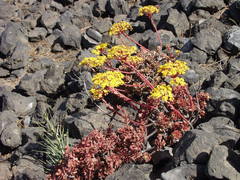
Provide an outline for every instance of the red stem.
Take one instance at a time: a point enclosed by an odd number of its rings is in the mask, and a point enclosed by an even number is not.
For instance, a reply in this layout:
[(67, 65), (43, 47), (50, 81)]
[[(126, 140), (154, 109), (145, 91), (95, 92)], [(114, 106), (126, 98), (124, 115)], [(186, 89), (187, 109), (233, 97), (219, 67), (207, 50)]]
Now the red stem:
[(108, 87), (109, 92), (110, 91), (117, 96), (124, 100), (124, 101), (129, 103), (135, 110), (139, 110), (139, 109), (135, 104), (142, 106), (141, 105), (141, 104), (137, 102), (134, 101), (123, 94), (119, 92), (119, 91), (114, 88), (110, 87)]
[(134, 85), (128, 84), (124, 84), (124, 86), (131, 87), (140, 88), (146, 86), (144, 84), (140, 85), (142, 84), (132, 84)]
[(187, 86), (185, 86), (184, 89), (187, 95), (190, 100), (190, 104), (192, 111), (194, 108), (193, 109), (194, 106), (193, 99), (191, 95), (190, 94), (189, 89), (188, 91)]
[(102, 101), (106, 104), (107, 108), (111, 110), (113, 112), (117, 114), (121, 117), (126, 120), (126, 116), (121, 113), (117, 111), (115, 111), (117, 110), (113, 107), (108, 103), (107, 103), (105, 99), (102, 99)]
[(172, 104), (168, 103), (167, 104), (170, 108), (172, 111), (173, 111), (180, 117), (185, 121), (188, 122), (188, 121), (182, 114), (182, 113), (177, 110)]
[(124, 32), (120, 33), (124, 36), (129, 40), (133, 42), (137, 45), (144, 49), (145, 50), (149, 52), (151, 51), (139, 43), (129, 36)]
[(154, 87), (148, 79), (143, 75), (132, 65), (126, 62), (123, 62), (130, 67), (138, 76), (140, 79), (152, 89), (154, 89)]
[(156, 25), (152, 17), (153, 16), (148, 16), (151, 22), (151, 23), (153, 26), (156, 33), (156, 35), (159, 41), (160, 45), (158, 46), (160, 46), (160, 50), (162, 50), (162, 41), (158, 30), (157, 29)]
[(136, 74), (133, 72), (122, 71), (116, 68), (108, 67), (104, 66), (104, 68), (108, 70), (119, 71), (124, 74)]

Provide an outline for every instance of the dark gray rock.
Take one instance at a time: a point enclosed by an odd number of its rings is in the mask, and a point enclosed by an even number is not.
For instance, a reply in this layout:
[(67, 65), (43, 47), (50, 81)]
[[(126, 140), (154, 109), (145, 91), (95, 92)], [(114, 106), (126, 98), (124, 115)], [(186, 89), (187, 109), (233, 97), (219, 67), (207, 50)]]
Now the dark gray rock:
[(38, 14), (30, 13), (32, 14), (29, 14), (21, 21), (30, 29), (28, 30), (33, 29), (37, 26), (38, 21), (37, 23), (37, 21), (40, 17), (42, 15)]
[(235, 90), (239, 92), (240, 92), (239, 89), (240, 91), (240, 81), (239, 74), (233, 74), (232, 76), (231, 74), (224, 84), (224, 86), (222, 87)]
[(176, 47), (181, 50), (181, 51), (185, 53), (188, 52), (192, 51), (193, 50), (193, 46), (191, 42), (191, 40), (192, 39), (183, 37), (181, 38), (182, 37), (178, 38), (177, 46)]
[(232, 2), (229, 8), (230, 16), (235, 22), (239, 23), (240, 21), (240, 14), (238, 13), (240, 8), (240, 5), (238, 0), (232, 0)]
[(121, 14), (114, 16), (113, 21), (115, 23), (122, 21), (127, 21), (127, 15), (125, 14)]
[(101, 42), (102, 40), (102, 34), (97, 31), (97, 30), (90, 28), (86, 31), (86, 34), (93, 39), (98, 42)]
[(23, 77), (24, 73), (25, 75), (25, 70), (23, 69), (17, 69), (12, 71), (11, 72), (11, 77), (19, 78)]
[(62, 4), (59, 3), (61, 2), (51, 1), (50, 4), (51, 2), (50, 7), (57, 10), (61, 12), (64, 11), (64, 8)]
[(182, 139), (181, 139), (179, 143), (174, 150), (174, 154), (175, 164), (187, 163), (207, 164), (208, 160), (211, 152), (213, 148), (221, 142), (219, 137), (220, 136), (214, 133), (211, 133), (199, 130), (191, 130), (193, 131), (186, 132)]
[(207, 11), (199, 9), (200, 10), (197, 10), (193, 12), (192, 13), (188, 18), (190, 23), (195, 25), (198, 24), (204, 23), (207, 19), (211, 17), (211, 14)]
[(92, 13), (93, 9), (92, 11), (92, 5), (94, 4), (90, 5), (90, 4), (83, 1), (75, 1), (73, 9), (74, 9), (74, 13), (78, 16), (88, 17), (88, 18), (92, 19), (93, 15)]
[(201, 124), (197, 126), (197, 129), (199, 129), (209, 133), (214, 133), (218, 135), (219, 135), (220, 141), (224, 143), (224, 145), (229, 146), (227, 147), (233, 148), (237, 145), (236, 144), (240, 137), (239, 131), (235, 126), (234, 122), (230, 119), (228, 117), (218, 116), (219, 117), (214, 117), (212, 118), (207, 122)]
[(15, 123), (20, 119), (18, 119), (16, 114), (12, 111), (6, 111), (8, 110), (0, 112), (0, 134), (2, 134), (2, 131), (8, 126), (13, 123)]
[(183, 10), (188, 14), (190, 14), (190, 13), (193, 9), (194, 2), (191, 0), (180, 0), (180, 3)]
[(99, 43), (98, 42), (90, 37), (86, 34), (85, 33), (82, 37), (82, 43), (81, 41), (82, 47), (82, 48), (86, 48), (87, 49), (95, 46)]
[(48, 58), (43, 58), (39, 59), (37, 61), (33, 61), (29, 66), (29, 72), (33, 72), (33, 73), (37, 71), (46, 70), (48, 69), (56, 63), (56, 61), (55, 63), (52, 59)]
[[(157, 0), (158, 3), (157, 3), (160, 8), (160, 12), (159, 13), (154, 15), (155, 17), (159, 16), (159, 18), (156, 18), (160, 20), (156, 21), (159, 23), (157, 24), (161, 26), (161, 20), (160, 22), (161, 17), (167, 17), (169, 13), (169, 9), (173, 8), (177, 6), (178, 6), (177, 3), (177, 1), (169, 1), (163, 0), (165, 1), (159, 1)], [(153, 18), (156, 20), (154, 17)]]
[(211, 32), (211, 29), (215, 29), (219, 31), (219, 33), (220, 31), (223, 37), (223, 34), (227, 32), (231, 26), (228, 25), (213, 17), (210, 17), (208, 18), (202, 22), (201, 20), (200, 24), (196, 24), (193, 29), (193, 33), (195, 34), (199, 32), (204, 29), (210, 30)]
[(40, 180), (44, 180), (46, 179), (46, 175), (45, 175), (43, 167), (38, 163), (37, 164), (36, 160), (29, 156), (25, 155), (18, 161), (17, 161), (16, 165), (12, 167), (12, 169), (14, 177), (13, 179), (16, 180), (23, 179)]
[(152, 158), (152, 164), (155, 165), (161, 164), (165, 164), (169, 163), (170, 160), (172, 160), (172, 148), (170, 147), (163, 147), (165, 148), (159, 151), (154, 152), (151, 156)]
[(222, 38), (221, 33), (217, 30), (213, 28), (214, 29), (204, 29), (202, 30), (193, 37), (192, 42), (194, 46), (205, 52), (210, 55), (214, 55), (216, 52), (220, 47), (222, 43)]
[(22, 42), (17, 42), (16, 46), (13, 51), (12, 55), (2, 64), (2, 66), (10, 70), (14, 70), (18, 69), (23, 68), (29, 63), (29, 55), (30, 49), (28, 45), (26, 44), (20, 43)]
[(106, 180), (117, 180), (115, 179), (122, 180), (130, 179), (133, 180), (151, 180), (150, 175), (152, 171), (153, 166), (150, 164), (134, 165), (136, 164), (125, 164), (114, 173), (106, 178)]
[(104, 105), (97, 106), (97, 110), (87, 109), (78, 110), (81, 111), (76, 113), (75, 113), (70, 116), (67, 116), (64, 120), (65, 123), (73, 137), (77, 138), (86, 136), (90, 132), (95, 129), (104, 130), (102, 129), (107, 129), (110, 123), (114, 129), (121, 127), (124, 125), (121, 121), (121, 117), (117, 116), (113, 119), (111, 121), (111, 117), (106, 114), (109, 112)]
[(1, 11), (0, 15), (0, 19), (2, 19), (7, 20), (11, 18), (16, 17), (16, 13), (17, 7), (14, 6), (9, 4), (9, 3), (2, 1), (0, 1), (0, 13)]
[(218, 1), (214, 0), (193, 0), (194, 4), (194, 7), (198, 9), (206, 9), (210, 11), (210, 12), (214, 10), (217, 11), (227, 6), (226, 5), (224, 2), (224, 0), (216, 0)]
[(61, 92), (61, 88), (64, 84), (65, 80), (64, 67), (63, 65), (59, 63), (54, 63), (56, 64), (52, 64), (44, 75), (44, 80), (40, 82), (40, 91), (44, 93), (45, 94), (55, 94), (59, 93), (60, 90)]
[(51, 51), (54, 52), (64, 52), (64, 48), (62, 47), (60, 43), (55, 43), (52, 47)]
[(42, 137), (44, 132), (44, 128), (38, 127), (26, 127), (24, 124), (25, 128), (22, 129), (22, 133), (23, 143), (20, 147), (18, 147), (17, 151), (22, 154), (35, 155), (39, 153), (35, 151), (37, 150), (35, 149), (41, 149), (41, 146), (39, 142), (40, 137)]
[(1, 161), (0, 164), (0, 171), (1, 173), (0, 180), (11, 180), (12, 177), (11, 166), (10, 162), (6, 161)]
[(85, 31), (87, 28), (92, 27), (92, 21), (93, 21), (91, 17), (87, 16), (78, 15), (74, 15), (71, 20), (72, 22), (72, 24), (76, 25), (81, 31)]
[(4, 146), (12, 148), (15, 148), (21, 145), (22, 143), (22, 134), (21, 129), (17, 123), (18, 122), (14, 122), (5, 127), (1, 134), (1, 142)]
[(191, 61), (196, 62), (199, 64), (205, 64), (207, 61), (208, 57), (206, 53), (206, 52), (203, 51), (197, 48), (193, 48), (190, 52), (190, 55)]
[(238, 116), (239, 111), (236, 109), (239, 109), (240, 107), (239, 108), (240, 93), (237, 92), (233, 90), (225, 88), (221, 88), (211, 87), (207, 89), (206, 92), (208, 92), (211, 98), (208, 104), (207, 112), (214, 115), (214, 116), (219, 115), (221, 115), (229, 117), (233, 119), (236, 119)]
[[(174, 35), (171, 31), (164, 30), (160, 30), (162, 31), (159, 31), (159, 34), (162, 42), (162, 46), (165, 47), (170, 44), (174, 44), (176, 41), (176, 39)], [(156, 32), (148, 31), (148, 33), (149, 39), (147, 40), (148, 48), (151, 50), (156, 50), (157, 46), (161, 45), (160, 44), (159, 40), (158, 40)], [(139, 34), (140, 37), (143, 38), (142, 35), (143, 34)], [(146, 38), (148, 37), (143, 37)]]
[(240, 64), (239, 59), (235, 58), (231, 58), (229, 61), (228, 66), (228, 75), (231, 75), (236, 74), (240, 72)]
[(205, 169), (205, 166), (201, 165), (192, 164), (188, 164), (183, 166), (177, 167), (171, 170), (161, 174), (161, 178), (164, 180), (180, 180), (201, 179), (205, 179), (207, 178), (204, 173)]
[(59, 20), (59, 14), (57, 12), (51, 11), (47, 11), (43, 13), (41, 17), (40, 22), (43, 26), (44, 27), (46, 27), (48, 29), (52, 29), (56, 24)]
[(195, 94), (197, 89), (200, 89), (204, 82), (209, 81), (211, 76), (215, 71), (216, 70), (210, 67), (209, 68), (205, 68), (201, 66), (195, 62), (189, 62), (188, 65), (190, 68), (183, 76), (187, 83), (188, 82), (190, 85), (190, 91), (194, 94)]
[(15, 112), (18, 116), (25, 116), (30, 114), (33, 113), (36, 107), (36, 98), (32, 97), (25, 97), (21, 95), (14, 92), (6, 92), (8, 93), (4, 93), (2, 97), (3, 109), (4, 110), (11, 110)]
[(62, 31), (58, 29), (54, 29), (52, 33), (48, 36), (47, 35), (46, 40), (52, 47), (55, 43), (59, 43), (58, 40), (62, 33)]
[(95, 1), (94, 12), (96, 15), (101, 16), (102, 14), (106, 12), (106, 7), (108, 0), (98, 0), (100, 1)]
[(215, 146), (213, 150), (212, 151), (210, 158), (207, 165), (207, 171), (208, 175), (212, 178), (219, 179), (227, 179), (236, 180), (240, 179), (240, 177), (239, 168), (240, 164), (238, 160), (239, 156), (234, 152), (232, 150), (227, 148), (226, 146), (221, 145), (219, 146)]
[(69, 133), (70, 137), (74, 138), (78, 138), (78, 139), (86, 136), (92, 131), (94, 130), (92, 125), (88, 121), (80, 120), (79, 119), (77, 115), (76, 114), (72, 116), (66, 116), (66, 118), (64, 120), (64, 125), (69, 131)]
[(233, 26), (226, 34), (225, 32), (224, 39), (224, 45), (225, 49), (235, 54), (236, 53), (240, 51), (240, 37), (239, 39), (240, 33), (240, 28), (237, 26)]
[(60, 39), (59, 39), (63, 46), (63, 47), (65, 46), (74, 48), (78, 49), (81, 48), (81, 43), (82, 35), (78, 27), (74, 25), (69, 25), (69, 26), (65, 28), (62, 31), (62, 35), (61, 33)]
[(167, 22), (169, 27), (167, 28), (170, 30), (177, 36), (179, 37), (184, 35), (184, 34), (189, 28), (189, 23), (186, 15), (182, 11), (182, 13), (175, 9), (172, 9), (172, 8), (168, 10), (168, 15)]
[(198, 82), (200, 78), (200, 76), (195, 70), (191, 69), (190, 70), (189, 69), (185, 75), (184, 74), (184, 79), (186, 79), (186, 82), (190, 83), (188, 84), (193, 84)]
[(212, 99), (217, 101), (221, 101), (233, 99), (240, 99), (240, 93), (237, 92), (233, 90), (225, 88), (220, 88), (210, 87), (212, 88), (208, 88), (206, 91), (210, 94), (211, 98)]
[(189, 23), (186, 15), (183, 12), (181, 13), (177, 11), (179, 10), (173, 9), (172, 8), (168, 10), (168, 15), (167, 22), (169, 25), (168, 29), (172, 31), (175, 35), (179, 37), (183, 36), (185, 32), (189, 29)]
[(128, 14), (129, 12), (129, 7), (127, 2), (123, 0), (108, 0), (106, 7), (106, 9), (109, 15), (110, 14), (111, 16), (115, 16), (121, 14)]
[(109, 18), (97, 18), (99, 19), (95, 19), (93, 22), (93, 28), (100, 32), (100, 33), (104, 33), (108, 32), (110, 28), (112, 25), (112, 20)]
[(28, 73), (23, 76), (20, 81), (18, 86), (18, 90), (24, 91), (27, 95), (32, 96), (36, 95), (37, 92), (40, 91), (40, 80), (41, 82), (44, 78), (44, 74), (45, 74), (47, 70), (42, 70), (38, 71), (34, 73)]
[(66, 10), (63, 14), (61, 14), (59, 22), (57, 24), (58, 27), (62, 30), (66, 28), (70, 25), (72, 25), (72, 19), (74, 16), (74, 14), (70, 11)]
[(59, 1), (59, 4), (60, 2), (63, 6), (72, 5), (74, 2), (74, 0), (67, 0), (63, 1)]
[(29, 41), (33, 42), (37, 42), (42, 40), (46, 37), (47, 33), (47, 30), (44, 28), (38, 27), (37, 26), (34, 30), (30, 31), (28, 35), (29, 39)]
[(210, 86), (213, 87), (220, 88), (224, 83), (224, 82), (228, 80), (227, 74), (226, 76), (222, 71), (218, 71), (214, 73), (211, 78), (211, 82)]
[(44, 102), (42, 99), (41, 101), (39, 100), (37, 104), (36, 110), (34, 114), (36, 116), (32, 116), (36, 119), (33, 119), (37, 121), (42, 119), (42, 116), (43, 118), (46, 114), (46, 111), (47, 113), (50, 108), (51, 110), (51, 106), (45, 102), (46, 101), (48, 100), (46, 99)]
[(81, 112), (85, 107), (88, 103), (88, 96), (82, 93), (73, 93), (75, 94), (71, 94), (67, 100), (66, 105), (67, 111), (72, 113), (75, 112)]
[[(129, 15), (128, 13), (128, 18), (135, 22), (136, 22), (139, 16), (138, 13), (139, 15), (138, 11), (139, 13), (139, 6), (135, 5), (131, 7), (130, 10)], [(153, 20), (157, 22), (160, 20), (158, 18), (158, 21), (155, 20), (155, 19)], [(154, 18), (156, 16), (156, 14), (154, 14)]]
[(10, 74), (9, 70), (8, 70), (4, 68), (0, 67), (0, 79), (2, 77), (6, 77), (10, 75)]
[[(14, 88), (13, 87), (2, 84), (0, 86), (0, 99), (2, 95), (13, 90)], [(2, 111), (2, 103), (0, 106), (0, 111)]]
[(14, 50), (18, 43), (19, 45), (20, 43), (26, 44), (28, 42), (26, 37), (21, 30), (21, 28), (19, 24), (15, 23), (8, 23), (4, 31), (2, 33), (0, 39), (0, 52), (5, 55), (10, 55), (12, 54)]

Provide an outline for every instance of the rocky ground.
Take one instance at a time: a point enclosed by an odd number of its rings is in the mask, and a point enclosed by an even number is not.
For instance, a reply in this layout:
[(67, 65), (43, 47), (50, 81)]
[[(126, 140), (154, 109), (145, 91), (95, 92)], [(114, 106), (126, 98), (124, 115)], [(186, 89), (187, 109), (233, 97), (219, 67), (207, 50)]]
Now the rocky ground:
[(211, 98), (208, 105), (206, 118), (195, 121), (195, 128), (185, 134), (183, 138), (173, 147), (169, 147), (157, 153), (152, 164), (126, 164), (106, 179), (117, 179), (121, 180), (130, 179), (161, 179), (165, 180), (206, 179), (226, 179), (235, 180), (240, 179), (240, 157), (239, 153), (240, 145), (240, 116), (239, 112), (240, 104), (240, 60), (239, 56), (240, 46), (240, 1), (236, 0), (100, 0), (0, 0), (0, 175), (0, 180), (17, 179), (45, 179), (46, 177), (43, 167), (36, 157), (35, 151), (39, 146), (38, 142), (42, 131), (32, 122), (41, 121), (48, 109), (52, 108), (53, 118), (63, 122), (70, 133), (70, 137), (75, 141), (86, 135), (95, 128), (106, 128), (111, 120), (105, 113), (100, 110), (106, 108), (100, 104), (100, 109), (94, 106), (87, 92), (91, 84), (91, 75), (89, 71), (80, 69), (78, 64), (82, 57), (90, 56), (89, 50), (100, 42), (121, 43), (117, 40), (108, 36), (108, 30), (114, 22), (125, 20), (131, 22), (134, 28), (130, 36), (150, 49), (155, 49), (159, 44), (149, 22), (144, 18), (138, 18), (138, 7), (150, 4), (160, 6), (160, 13), (154, 15), (164, 46), (169, 45), (182, 51), (179, 58), (188, 62), (191, 68), (184, 77), (189, 84), (192, 95), (198, 91), (203, 90), (209, 93)]

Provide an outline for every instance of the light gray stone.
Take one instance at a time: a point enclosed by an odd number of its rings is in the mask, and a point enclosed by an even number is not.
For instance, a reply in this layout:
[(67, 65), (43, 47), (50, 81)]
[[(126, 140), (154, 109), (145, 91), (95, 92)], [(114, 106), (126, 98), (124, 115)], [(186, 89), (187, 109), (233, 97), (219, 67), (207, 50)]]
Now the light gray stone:
[(216, 52), (220, 47), (222, 43), (222, 36), (220, 32), (216, 29), (213, 28), (209, 29), (203, 29), (193, 37), (192, 42), (194, 46), (205, 52), (210, 55), (214, 55)]
[(34, 97), (25, 97), (21, 95), (14, 92), (7, 92), (3, 94), (2, 98), (3, 106), (3, 110), (11, 110), (15, 112), (18, 116), (25, 116), (30, 114), (33, 113), (36, 107), (36, 98)]
[(207, 165), (207, 171), (208, 175), (212, 178), (221, 179), (225, 179), (236, 180), (240, 179), (240, 174), (238, 170), (240, 165), (239, 160), (238, 162), (239, 156), (231, 150), (229, 149), (225, 146), (221, 145), (222, 146), (218, 146), (214, 147)]

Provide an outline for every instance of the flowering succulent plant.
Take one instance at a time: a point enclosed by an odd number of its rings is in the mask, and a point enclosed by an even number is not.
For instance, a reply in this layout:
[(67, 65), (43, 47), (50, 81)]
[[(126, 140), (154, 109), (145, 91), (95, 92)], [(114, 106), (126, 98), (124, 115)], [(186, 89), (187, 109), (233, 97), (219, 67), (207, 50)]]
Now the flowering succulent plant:
[(139, 8), (139, 16), (144, 16), (142, 15), (151, 16), (155, 13), (158, 13), (159, 11), (160, 10), (156, 7), (152, 5), (147, 5), (149, 6), (146, 6)]
[[(78, 144), (71, 149), (68, 148), (65, 153), (65, 157), (61, 163), (50, 177), (50, 179), (81, 179), (81, 180), (98, 178), (103, 179), (108, 175), (112, 173), (124, 163), (137, 161), (142, 162), (147, 162), (151, 160), (151, 155), (155, 152), (178, 141), (184, 133), (191, 128), (191, 118), (203, 116), (206, 102), (209, 98), (207, 94), (202, 92), (193, 97), (189, 92), (187, 82), (180, 76), (187, 72), (189, 68), (186, 62), (179, 60), (174, 56), (162, 52), (154, 51), (150, 51), (138, 43), (135, 44), (141, 47), (139, 51), (136, 46), (116, 45), (111, 47), (109, 44), (103, 43), (95, 47), (91, 52), (96, 56), (85, 58), (79, 63), (94, 69), (94, 74), (92, 79), (93, 85), (90, 92), (95, 100), (102, 101), (112, 111), (122, 117), (122, 121), (125, 125), (114, 132), (110, 127), (106, 130), (96, 130), (92, 132), (87, 136)], [(109, 32), (110, 35), (124, 35), (128, 39), (134, 42), (126, 33), (127, 30), (131, 30), (132, 26), (127, 22), (122, 21), (113, 25)], [(112, 94), (122, 101), (130, 105), (137, 113), (135, 119), (131, 118), (127, 111), (119, 104), (113, 104), (105, 97)], [(150, 19), (153, 14), (159, 11), (155, 6), (147, 6), (139, 9), (139, 15), (147, 15)], [(113, 61), (117, 61), (117, 66), (114, 65)], [(156, 60), (161, 56), (161, 61)]]

